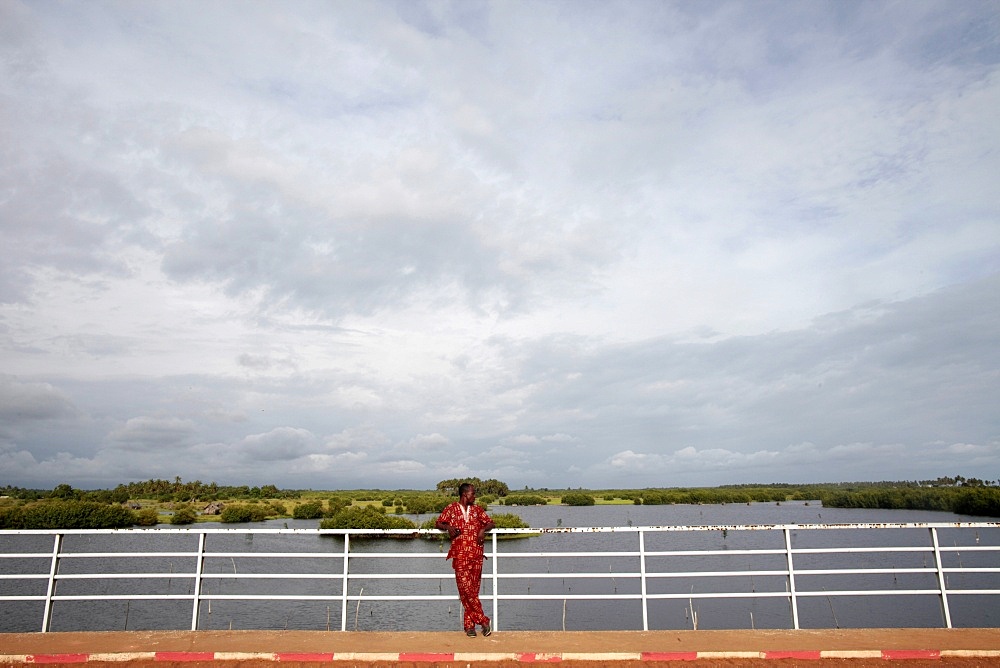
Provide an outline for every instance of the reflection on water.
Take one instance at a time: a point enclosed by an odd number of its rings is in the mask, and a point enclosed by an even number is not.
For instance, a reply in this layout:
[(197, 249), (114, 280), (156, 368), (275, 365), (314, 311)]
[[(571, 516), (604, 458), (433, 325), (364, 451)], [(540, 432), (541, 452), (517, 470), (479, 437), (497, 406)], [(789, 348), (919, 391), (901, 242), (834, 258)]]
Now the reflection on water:
[[(461, 628), (461, 611), (444, 542), (421, 540), (351, 540), (351, 554), (396, 552), (423, 557), (351, 559), (350, 595), (362, 598), (343, 604), (343, 537), (287, 534), (208, 534), (205, 550), (237, 554), (203, 559), (202, 595), (232, 597), (271, 594), (312, 600), (203, 600), (198, 611), (199, 629), (273, 629), (348, 630), (453, 630)], [(659, 555), (646, 558), (647, 594), (681, 596), (647, 602), (649, 629), (708, 629), (793, 627), (789, 602), (784, 596), (699, 599), (695, 595), (714, 591), (784, 594), (788, 577), (765, 573), (785, 568), (784, 537), (781, 531), (726, 531), (646, 533), (646, 552), (721, 550), (725, 555)], [(637, 550), (637, 532), (607, 533), (548, 533), (532, 538), (500, 542), (499, 594), (553, 595), (557, 600), (500, 601), (495, 625), (506, 630), (642, 629), (642, 608), (639, 600), (576, 599), (572, 596), (640, 595), (639, 557), (623, 556), (519, 558), (503, 554)], [(60, 579), (57, 595), (126, 595), (131, 599), (108, 601), (61, 600), (54, 603), (50, 629), (54, 631), (191, 628), (192, 600), (142, 600), (143, 595), (191, 596), (195, 580), (178, 574), (195, 572), (195, 558), (176, 554), (197, 549), (198, 534), (150, 532), (127, 540), (116, 534), (65, 536), (62, 551), (93, 554), (123, 550), (164, 554), (157, 557), (64, 559), (60, 563), (60, 575), (101, 571), (105, 579)], [(782, 504), (493, 508), (518, 513), (531, 527), (698, 526), (849, 523), (972, 522), (984, 519), (943, 513), (822, 508), (817, 502)], [(796, 554), (796, 591), (934, 589), (937, 574), (906, 571), (934, 566), (926, 528), (891, 531), (791, 531), (795, 548), (875, 548), (891, 544), (923, 548), (917, 552), (848, 551), (831, 555)], [(930, 594), (917, 596), (804, 596), (798, 599), (800, 628), (943, 627), (941, 598)], [(2, 573), (48, 573), (53, 537), (8, 535), (0, 538), (0, 552), (40, 552), (40, 559), (0, 559)], [(962, 627), (996, 627), (998, 596), (949, 596), (952, 625)], [(37, 601), (6, 601), (0, 612), (0, 632), (40, 631), (44, 605)], [(999, 530), (938, 529), (941, 546), (969, 546), (1000, 541)], [(944, 552), (945, 567), (996, 567), (996, 552)], [(950, 574), (949, 589), (999, 588), (997, 573)], [(47, 578), (29, 580), (0, 580), (3, 595), (44, 595)], [(832, 568), (892, 568), (887, 574), (808, 575), (801, 570)], [(282, 520), (251, 525), (218, 525), (224, 528), (316, 528), (317, 521)], [(487, 613), (493, 615), (492, 560), (484, 568), (483, 600)], [(366, 573), (429, 574), (425, 579), (364, 579)], [(668, 577), (679, 571), (735, 573), (724, 577)], [(375, 600), (403, 594), (447, 598), (424, 601)], [(133, 572), (156, 573), (154, 578), (117, 578), (113, 575)], [(301, 576), (279, 580), (267, 576), (276, 572)], [(292, 552), (316, 555), (292, 559), (279, 555)], [(600, 578), (568, 577), (560, 574), (602, 574)], [(776, 554), (745, 554), (749, 550), (775, 550)], [(410, 516), (419, 523), (431, 516)]]

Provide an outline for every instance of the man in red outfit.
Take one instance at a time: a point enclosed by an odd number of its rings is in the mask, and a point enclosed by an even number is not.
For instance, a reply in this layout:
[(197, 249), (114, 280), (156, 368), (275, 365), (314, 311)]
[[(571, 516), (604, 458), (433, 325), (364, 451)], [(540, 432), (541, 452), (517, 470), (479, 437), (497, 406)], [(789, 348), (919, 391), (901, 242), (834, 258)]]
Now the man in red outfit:
[(446, 558), (451, 559), (455, 571), (457, 588), (464, 612), (463, 625), (467, 636), (476, 637), (475, 625), (481, 625), (483, 636), (489, 636), (492, 632), (489, 618), (484, 614), (479, 596), (484, 555), (485, 533), (495, 528), (494, 522), (481, 507), (475, 504), (475, 487), (470, 483), (462, 483), (459, 488), (459, 501), (449, 504), (440, 514), (435, 524), (438, 530), (447, 531), (452, 543)]

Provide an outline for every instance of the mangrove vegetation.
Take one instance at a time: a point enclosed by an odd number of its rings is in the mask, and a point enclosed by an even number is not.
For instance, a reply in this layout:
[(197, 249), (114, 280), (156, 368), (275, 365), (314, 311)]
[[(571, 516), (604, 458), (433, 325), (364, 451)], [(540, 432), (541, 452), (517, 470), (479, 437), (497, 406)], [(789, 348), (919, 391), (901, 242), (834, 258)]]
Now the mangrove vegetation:
[[(252, 486), (224, 486), (214, 483), (184, 482), (178, 477), (174, 481), (160, 480), (126, 483), (107, 490), (80, 490), (63, 483), (50, 490), (27, 489), (11, 486), (0, 487), (0, 529), (68, 529), (119, 528), (202, 522), (251, 523), (274, 519), (316, 520), (322, 529), (397, 529), (422, 528), (408, 516), (436, 515), (457, 496), (458, 479), (441, 481), (434, 490), (283, 490), (274, 485)], [(491, 507), (501, 506), (634, 504), (639, 505), (816, 502), (826, 507), (941, 511), (980, 517), (1000, 517), (1000, 482), (955, 476), (933, 480), (800, 484), (780, 483), (693, 488), (608, 489), (603, 490), (528, 488), (513, 493), (503, 481), (470, 479), (477, 487), (480, 505)], [(520, 527), (517, 514), (490, 512), (499, 526)]]

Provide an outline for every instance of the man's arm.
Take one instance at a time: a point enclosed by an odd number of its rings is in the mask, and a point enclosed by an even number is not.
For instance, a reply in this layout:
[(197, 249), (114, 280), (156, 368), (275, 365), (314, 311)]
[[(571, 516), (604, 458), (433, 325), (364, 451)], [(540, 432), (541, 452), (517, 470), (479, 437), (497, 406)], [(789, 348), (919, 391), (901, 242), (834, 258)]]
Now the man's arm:
[(435, 524), (435, 528), (441, 531), (446, 531), (450, 538), (454, 538), (461, 533), (460, 529), (452, 526), (445, 520), (439, 517)]
[(492, 531), (495, 527), (493, 520), (489, 516), (484, 513), (485, 523), (480, 530), (478, 534), (478, 539), (480, 544), (485, 543), (485, 534), (490, 531)]

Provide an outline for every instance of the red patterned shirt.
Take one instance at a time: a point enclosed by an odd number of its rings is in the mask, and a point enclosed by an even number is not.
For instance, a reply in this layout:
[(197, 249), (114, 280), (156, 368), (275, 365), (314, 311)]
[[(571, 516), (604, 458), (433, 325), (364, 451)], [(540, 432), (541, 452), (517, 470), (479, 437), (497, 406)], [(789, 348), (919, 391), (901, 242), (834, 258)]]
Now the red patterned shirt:
[(479, 531), (485, 527), (489, 527), (494, 524), (483, 508), (478, 505), (474, 504), (466, 508), (459, 502), (452, 502), (439, 515), (438, 521), (443, 521), (460, 530), (461, 534), (452, 539), (450, 548), (446, 558), (458, 561), (476, 560), (483, 561), (484, 547), (478, 540)]

